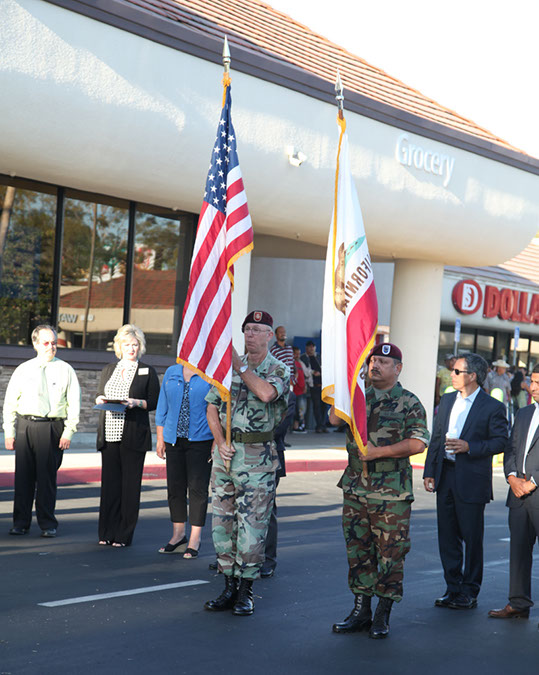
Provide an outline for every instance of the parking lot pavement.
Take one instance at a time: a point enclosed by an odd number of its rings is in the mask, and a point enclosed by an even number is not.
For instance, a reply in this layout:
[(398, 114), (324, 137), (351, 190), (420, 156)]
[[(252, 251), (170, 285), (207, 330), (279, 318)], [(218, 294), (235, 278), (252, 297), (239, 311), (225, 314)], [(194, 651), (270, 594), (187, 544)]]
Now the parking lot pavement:
[(59, 537), (51, 540), (40, 538), (37, 524), (26, 537), (9, 537), (12, 490), (0, 489), (0, 556), (1, 582), (0, 625), (0, 673), (41, 675), (130, 673), (227, 673), (242, 674), (307, 673), (423, 673), (468, 675), (479, 671), (495, 675), (514, 669), (515, 658), (520, 669), (535, 668), (539, 646), (538, 611), (533, 610), (529, 621), (498, 621), (486, 618), (488, 609), (506, 604), (508, 576), (508, 533), (504, 503), (506, 487), (502, 475), (495, 476), (495, 501), (487, 507), (485, 542), (485, 576), (477, 610), (462, 612), (435, 608), (432, 601), (445, 590), (437, 550), (434, 499), (422, 490), (419, 470), (415, 472), (416, 496), (412, 521), (412, 549), (405, 563), (405, 597), (392, 611), (390, 635), (387, 640), (373, 641), (364, 634), (336, 635), (331, 632), (332, 623), (343, 619), (352, 607), (352, 596), (347, 588), (345, 551), (340, 526), (340, 491), (335, 487), (340, 472), (294, 473), (282, 480), (279, 490), (279, 564), (274, 578), (254, 583), (256, 610), (252, 617), (235, 617), (230, 613), (213, 614), (203, 610), (204, 601), (221, 593), (222, 577), (207, 570), (213, 555), (209, 523), (205, 529), (200, 557), (187, 562), (180, 555), (160, 556), (156, 550), (168, 540), (170, 528), (164, 480), (146, 481), (143, 486), (141, 515), (132, 548), (118, 549), (97, 546), (98, 484), (60, 486), (58, 503)]

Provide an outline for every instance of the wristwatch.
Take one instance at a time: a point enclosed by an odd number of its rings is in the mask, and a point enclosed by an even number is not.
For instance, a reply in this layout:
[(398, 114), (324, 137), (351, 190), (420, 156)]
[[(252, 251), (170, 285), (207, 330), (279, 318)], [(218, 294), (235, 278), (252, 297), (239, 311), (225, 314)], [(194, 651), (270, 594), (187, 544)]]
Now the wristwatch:
[(248, 364), (243, 364), (239, 369), (239, 373), (241, 374), (245, 373), (248, 369)]

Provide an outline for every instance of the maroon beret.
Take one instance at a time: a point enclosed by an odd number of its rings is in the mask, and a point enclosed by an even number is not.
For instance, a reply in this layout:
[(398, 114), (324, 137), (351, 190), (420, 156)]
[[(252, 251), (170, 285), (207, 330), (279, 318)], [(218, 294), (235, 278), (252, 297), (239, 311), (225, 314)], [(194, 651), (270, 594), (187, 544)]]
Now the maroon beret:
[(367, 365), (369, 365), (372, 356), (382, 356), (389, 357), (402, 362), (402, 353), (400, 349), (395, 345), (391, 343), (384, 342), (379, 344), (374, 347), (368, 356), (366, 360)]
[(242, 332), (244, 332), (246, 324), (251, 323), (266, 325), (273, 329), (273, 320), (270, 314), (264, 311), (260, 310), (254, 310), (247, 315), (242, 325)]

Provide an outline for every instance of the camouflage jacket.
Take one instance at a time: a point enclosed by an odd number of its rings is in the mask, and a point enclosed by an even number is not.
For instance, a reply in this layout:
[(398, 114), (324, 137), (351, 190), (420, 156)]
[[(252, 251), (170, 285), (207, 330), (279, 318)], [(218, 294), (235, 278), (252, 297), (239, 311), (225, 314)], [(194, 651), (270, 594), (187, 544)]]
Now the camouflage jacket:
[[(368, 439), (376, 447), (391, 445), (406, 439), (418, 439), (427, 444), (429, 440), (425, 411), (419, 399), (412, 393), (406, 390), (397, 382), (393, 388), (377, 399), (373, 387), (366, 389), (367, 423)], [(393, 501), (413, 501), (412, 470), (409, 458), (397, 459), (380, 459), (368, 463), (369, 469), (368, 476), (363, 476), (363, 462), (359, 457), (360, 451), (350, 431), (347, 431), (348, 465), (339, 483), (344, 492), (369, 499)]]
[[(232, 415), (231, 432), (265, 432), (274, 430), (286, 414), (290, 387), (290, 372), (288, 367), (268, 352), (265, 359), (252, 371), (258, 376), (266, 381), (276, 389), (278, 395), (276, 399), (268, 403), (263, 402), (250, 391), (237, 374), (233, 375), (231, 387), (231, 407)], [(231, 471), (275, 471), (279, 464), (274, 443), (241, 443), (233, 440), (233, 445), (236, 451), (231, 463)], [(226, 402), (222, 400), (218, 391), (214, 386), (206, 396), (206, 401), (219, 409), (219, 415), (222, 426), (226, 429)], [(214, 463), (222, 465), (221, 457), (215, 447), (213, 458)], [(241, 360), (247, 364), (247, 355), (243, 355)]]

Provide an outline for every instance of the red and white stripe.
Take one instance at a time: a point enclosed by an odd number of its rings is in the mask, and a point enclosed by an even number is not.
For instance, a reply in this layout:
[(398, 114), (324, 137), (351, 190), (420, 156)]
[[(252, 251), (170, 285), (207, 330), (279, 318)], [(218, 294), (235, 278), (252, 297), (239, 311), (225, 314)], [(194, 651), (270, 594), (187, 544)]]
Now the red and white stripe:
[(223, 397), (227, 398), (231, 383), (232, 365), (231, 292), (233, 288), (233, 263), (242, 255), (253, 248), (253, 232), (240, 168), (238, 164), (227, 173), (227, 205), (225, 214), (206, 201), (203, 202), (191, 264), (189, 289), (185, 305), (181, 332), (178, 344), (178, 361), (193, 368), (208, 381), (219, 388)]

